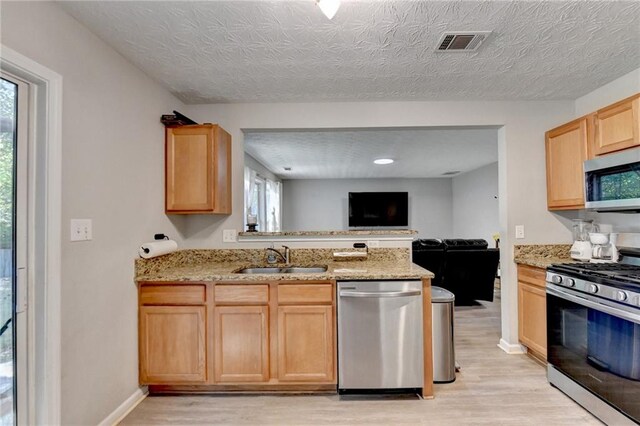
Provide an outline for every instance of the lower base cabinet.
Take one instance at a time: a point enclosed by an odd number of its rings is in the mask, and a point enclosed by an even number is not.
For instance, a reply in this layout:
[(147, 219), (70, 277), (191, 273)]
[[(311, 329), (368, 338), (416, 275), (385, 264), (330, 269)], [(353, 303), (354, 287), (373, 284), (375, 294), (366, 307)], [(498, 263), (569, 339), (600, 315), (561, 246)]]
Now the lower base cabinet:
[(204, 383), (206, 379), (205, 345), (206, 315), (206, 310), (204, 306), (141, 306), (140, 311), (140, 318), (139, 330), (140, 336), (139, 346), (140, 355), (140, 382), (165, 384), (174, 383)]
[(530, 353), (537, 358), (546, 361), (547, 351), (546, 303), (546, 293), (545, 270), (543, 269), (520, 265), (518, 268), (518, 311), (519, 339), (520, 343), (527, 347)]
[(214, 309), (214, 321), (215, 325), (214, 340), (215, 355), (214, 359), (215, 369), (214, 376), (216, 382), (264, 382), (269, 380), (269, 338), (268, 327), (269, 319), (267, 306), (221, 306)]
[(330, 382), (334, 380), (334, 330), (333, 307), (329, 306), (283, 306), (278, 308), (278, 379), (282, 381), (297, 381)]
[(140, 384), (171, 391), (172, 386), (178, 390), (230, 391), (234, 390), (285, 389), (289, 391), (302, 390), (327, 389), (336, 384), (336, 349), (335, 281), (300, 282), (282, 283), (201, 283), (188, 285), (183, 283), (139, 283), (139, 320)]

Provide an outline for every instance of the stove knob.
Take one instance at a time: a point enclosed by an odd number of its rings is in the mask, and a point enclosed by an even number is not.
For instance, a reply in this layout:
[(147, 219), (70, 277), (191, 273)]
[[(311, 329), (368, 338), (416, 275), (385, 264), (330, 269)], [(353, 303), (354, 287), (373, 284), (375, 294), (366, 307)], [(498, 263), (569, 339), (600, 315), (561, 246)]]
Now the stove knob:
[(599, 287), (595, 284), (590, 284), (588, 287), (588, 291), (592, 293), (597, 293), (599, 291)]
[(557, 275), (553, 275), (551, 278), (551, 281), (556, 284), (558, 284), (562, 283), (563, 279), (562, 276)]
[(570, 278), (570, 279), (567, 280), (566, 285), (566, 286), (571, 287), (575, 287), (575, 280)]
[(616, 294), (616, 299), (619, 301), (626, 301), (628, 297), (628, 295), (626, 292), (622, 291), (618, 291)]

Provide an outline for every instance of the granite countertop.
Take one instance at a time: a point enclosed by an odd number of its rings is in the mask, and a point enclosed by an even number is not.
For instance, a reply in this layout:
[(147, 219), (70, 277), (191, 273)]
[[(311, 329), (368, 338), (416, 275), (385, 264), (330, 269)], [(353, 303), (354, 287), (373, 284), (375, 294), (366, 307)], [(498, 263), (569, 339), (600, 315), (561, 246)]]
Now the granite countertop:
[(279, 237), (288, 236), (292, 237), (313, 236), (361, 236), (394, 235), (401, 235), (412, 236), (418, 233), (414, 230), (336, 230), (334, 231), (293, 231), (271, 232), (239, 232), (237, 236), (250, 237)]
[[(252, 266), (285, 266), (281, 265), (260, 265), (243, 262), (212, 262), (168, 267), (158, 271), (153, 271), (137, 276), (137, 281), (168, 282), (180, 281), (184, 282), (203, 281), (229, 281), (248, 282), (280, 280), (285, 281), (340, 280), (407, 279), (434, 278), (433, 273), (409, 261), (398, 262), (384, 261), (332, 261), (324, 263), (328, 266), (327, 271), (322, 273), (259, 274), (247, 274), (233, 273), (239, 269)], [(299, 266), (315, 266), (311, 264), (295, 264)]]
[(545, 269), (552, 264), (574, 262), (569, 253), (571, 245), (567, 244), (550, 244), (546, 245), (518, 245), (514, 246), (514, 263), (530, 266)]

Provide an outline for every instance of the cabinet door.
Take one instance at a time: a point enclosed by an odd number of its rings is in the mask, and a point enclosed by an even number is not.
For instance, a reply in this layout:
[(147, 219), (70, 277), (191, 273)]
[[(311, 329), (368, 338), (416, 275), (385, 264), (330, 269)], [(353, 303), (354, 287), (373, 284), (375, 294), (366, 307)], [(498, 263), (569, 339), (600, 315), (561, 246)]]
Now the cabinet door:
[(278, 311), (278, 377), (280, 381), (313, 382), (335, 382), (334, 366), (335, 362), (334, 323), (333, 306), (279, 306)]
[(217, 306), (215, 310), (215, 382), (263, 382), (269, 380), (269, 344), (268, 321), (268, 306)]
[(546, 134), (547, 201), (549, 210), (576, 209), (584, 207), (584, 178), (583, 163), (587, 158), (588, 140), (593, 117), (585, 117), (549, 131)]
[(519, 340), (523, 344), (546, 360), (547, 347), (546, 324), (546, 293), (544, 288), (520, 282), (519, 281), (518, 288), (519, 333)]
[(231, 214), (231, 136), (217, 125), (194, 125), (166, 129), (166, 213), (204, 213)]
[(598, 111), (596, 117), (596, 135), (594, 149), (596, 155), (601, 155), (637, 146), (640, 146), (640, 118), (639, 114), (640, 102), (640, 97), (635, 97), (624, 100)]
[(206, 381), (205, 361), (206, 357), (205, 341), (206, 323), (205, 306), (142, 306), (139, 311), (140, 329), (139, 342), (140, 348), (140, 384), (196, 383)]

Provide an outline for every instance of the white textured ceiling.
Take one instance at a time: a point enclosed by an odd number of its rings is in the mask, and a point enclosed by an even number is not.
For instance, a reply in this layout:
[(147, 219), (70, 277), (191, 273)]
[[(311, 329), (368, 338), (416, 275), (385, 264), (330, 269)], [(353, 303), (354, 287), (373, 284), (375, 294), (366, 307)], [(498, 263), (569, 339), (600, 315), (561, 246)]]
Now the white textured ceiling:
[[(497, 130), (490, 128), (431, 128), (423, 129), (317, 130), (275, 131), (245, 130), (245, 151), (275, 174), (285, 179), (371, 178), (415, 178), (442, 177), (443, 173), (450, 171), (466, 172), (497, 161)], [(392, 165), (374, 165), (373, 160), (379, 158), (390, 158), (396, 160)], [(292, 167), (290, 172), (284, 171), (284, 167)]]
[[(574, 99), (640, 66), (640, 1), (393, 1), (344, 1), (333, 21), (325, 18), (312, 0), (296, 1), (211, 1), (207, 2), (113, 1), (61, 2), (64, 8), (141, 69), (187, 103), (378, 100), (533, 100)], [(434, 53), (434, 49), (443, 31), (491, 30), (495, 32), (476, 53)]]

